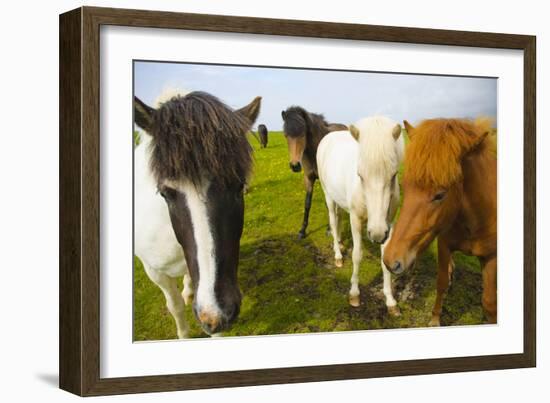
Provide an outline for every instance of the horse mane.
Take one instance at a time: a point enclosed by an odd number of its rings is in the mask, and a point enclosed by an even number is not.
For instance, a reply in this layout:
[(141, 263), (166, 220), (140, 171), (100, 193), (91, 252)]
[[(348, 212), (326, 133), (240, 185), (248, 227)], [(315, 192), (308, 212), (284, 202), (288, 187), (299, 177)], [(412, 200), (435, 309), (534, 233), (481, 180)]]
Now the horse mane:
[(200, 186), (204, 180), (213, 180), (225, 187), (244, 182), (252, 167), (252, 149), (245, 135), (252, 123), (243, 115), (235, 112), (215, 97), (203, 92), (192, 92), (182, 97), (178, 95), (161, 104), (153, 116), (151, 131), (152, 138), (150, 167), (158, 183), (167, 180), (175, 181), (189, 180), (196, 186)]
[(491, 131), (491, 119), (482, 118), (474, 121), (467, 119), (435, 119), (425, 120), (414, 128), (405, 156), (405, 164), (404, 179), (412, 181), (425, 188), (446, 188), (462, 180), (462, 170), (461, 165), (462, 159), (468, 152), (475, 152), (485, 154), (495, 153), (494, 136), (484, 136), (484, 133)]
[(326, 130), (329, 124), (325, 119), (323, 115), (309, 112), (300, 106), (291, 106), (285, 111), (284, 128), (285, 133), (291, 137), (295, 137), (299, 135), (304, 131), (309, 132), (322, 132)]

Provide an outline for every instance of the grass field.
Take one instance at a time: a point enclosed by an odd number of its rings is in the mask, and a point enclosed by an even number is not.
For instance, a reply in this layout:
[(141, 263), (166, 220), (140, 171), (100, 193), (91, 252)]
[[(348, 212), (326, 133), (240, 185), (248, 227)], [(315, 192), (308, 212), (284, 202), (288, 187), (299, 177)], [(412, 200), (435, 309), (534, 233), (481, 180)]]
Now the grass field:
[[(402, 313), (400, 317), (391, 317), (387, 314), (382, 291), (382, 278), (380, 264), (380, 248), (365, 240), (363, 260), (360, 273), (361, 306), (355, 309), (348, 304), (349, 281), (351, 274), (351, 236), (348, 217), (343, 213), (343, 242), (346, 248), (343, 268), (334, 268), (331, 240), (325, 232), (328, 219), (320, 184), (316, 184), (310, 217), (308, 236), (303, 240), (297, 240), (297, 233), (302, 220), (304, 196), (303, 174), (292, 173), (289, 168), (286, 141), (281, 133), (270, 132), (268, 148), (261, 150), (255, 138), (250, 139), (255, 151), (255, 173), (248, 193), (245, 197), (245, 222), (240, 251), (239, 281), (243, 296), (241, 314), (231, 330), (223, 335), (236, 336), (412, 327), (425, 327), (429, 322), (435, 294), (436, 267), (433, 244), (417, 263), (414, 270), (394, 279), (394, 294)], [(463, 325), (484, 323), (481, 302), (481, 275), (477, 259), (455, 253), (456, 267), (452, 286), (445, 300), (441, 319), (443, 325)], [(175, 324), (166, 308), (163, 294), (146, 276), (139, 259), (135, 258), (134, 277), (134, 337), (135, 341), (170, 339), (176, 337)], [(190, 337), (206, 337), (188, 306), (186, 314), (191, 327)]]

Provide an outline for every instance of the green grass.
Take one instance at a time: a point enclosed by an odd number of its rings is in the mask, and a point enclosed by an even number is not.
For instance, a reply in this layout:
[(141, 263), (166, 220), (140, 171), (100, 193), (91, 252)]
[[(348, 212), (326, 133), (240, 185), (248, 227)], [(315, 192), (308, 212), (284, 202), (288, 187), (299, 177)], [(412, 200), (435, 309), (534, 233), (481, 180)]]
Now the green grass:
[[(236, 323), (225, 335), (237, 336), (375, 329), (386, 328), (423, 327), (428, 324), (435, 296), (436, 259), (434, 245), (419, 259), (414, 270), (394, 279), (394, 293), (403, 314), (399, 317), (391, 317), (387, 314), (383, 296), (379, 247), (365, 240), (360, 275), (361, 306), (357, 308), (350, 307), (347, 300), (352, 266), (351, 259), (352, 243), (348, 217), (343, 213), (344, 268), (334, 268), (331, 238), (325, 234), (328, 218), (320, 185), (315, 186), (307, 238), (299, 241), (297, 235), (302, 219), (304, 198), (303, 175), (292, 173), (289, 168), (286, 142), (281, 133), (271, 132), (267, 149), (260, 149), (256, 139), (250, 138), (255, 151), (255, 173), (245, 200), (245, 222), (241, 245), (239, 269), (239, 281), (243, 296), (241, 313)], [(453, 283), (445, 301), (441, 320), (443, 325), (467, 325), (484, 323), (481, 302), (481, 275), (477, 259), (458, 254), (454, 255), (456, 266)], [(176, 338), (175, 323), (166, 308), (163, 294), (146, 276), (139, 260), (135, 257), (134, 286), (134, 340), (158, 340)], [(191, 327), (190, 337), (205, 337), (188, 306), (186, 314)]]

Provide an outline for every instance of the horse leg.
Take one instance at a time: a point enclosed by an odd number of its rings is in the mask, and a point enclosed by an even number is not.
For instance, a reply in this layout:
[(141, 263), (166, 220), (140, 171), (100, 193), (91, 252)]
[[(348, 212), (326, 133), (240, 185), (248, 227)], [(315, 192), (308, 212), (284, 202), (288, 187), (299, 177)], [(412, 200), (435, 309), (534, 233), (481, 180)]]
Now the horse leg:
[(190, 306), (192, 304), (194, 295), (194, 291), (192, 281), (190, 276), (189, 273), (185, 273), (183, 277), (183, 287), (182, 296), (186, 305)]
[(390, 234), (388, 238), (381, 246), (381, 264), (383, 275), (383, 292), (385, 296), (386, 305), (389, 313), (392, 316), (400, 316), (400, 310), (395, 299), (393, 295), (391, 274), (384, 264), (383, 260), (384, 252), (385, 248), (391, 237), (392, 229), (390, 229)]
[(454, 261), (451, 256), (449, 265), (448, 270), (449, 284), (449, 288), (452, 286), (453, 276), (455, 265)]
[(436, 300), (432, 312), (432, 317), (429, 326), (440, 326), (440, 317), (442, 310), (442, 305), (444, 294), (447, 292), (449, 284), (449, 271), (451, 264), (451, 252), (445, 241), (440, 238), (438, 240), (438, 261), (437, 284), (437, 289)]
[(353, 260), (353, 270), (351, 278), (351, 286), (349, 294), (349, 302), (351, 306), (358, 307), (360, 304), (360, 292), (358, 284), (359, 280), (359, 270), (362, 257), (362, 223), (361, 219), (351, 212), (350, 219), (353, 243), (352, 262)]
[(482, 271), (483, 285), (482, 304), (489, 323), (497, 324), (497, 261), (496, 257), (492, 257), (484, 262)]
[(177, 335), (180, 339), (188, 337), (188, 325), (185, 316), (185, 308), (184, 301), (177, 287), (177, 279), (166, 275), (156, 270), (151, 268), (144, 262), (143, 263), (145, 270), (149, 278), (160, 288), (164, 295), (166, 300), (166, 306), (176, 322)]
[(315, 182), (315, 178), (311, 178), (309, 173), (305, 171), (304, 180), (306, 194), (304, 206), (304, 213), (302, 226), (299, 232), (298, 237), (300, 239), (304, 239), (306, 235), (306, 230), (308, 225), (309, 215), (312, 200), (313, 188)]
[[(330, 224), (330, 219), (328, 224), (327, 222), (326, 233), (327, 238), (328, 236), (332, 236), (332, 230)], [(328, 204), (327, 207), (327, 214), (329, 214), (328, 208)]]
[(342, 254), (340, 248), (339, 231), (338, 227), (339, 225), (338, 208), (335, 203), (327, 198), (326, 201), (327, 206), (329, 215), (329, 222), (330, 228), (332, 232), (333, 242), (333, 247), (335, 259), (335, 266), (339, 268), (343, 267)]

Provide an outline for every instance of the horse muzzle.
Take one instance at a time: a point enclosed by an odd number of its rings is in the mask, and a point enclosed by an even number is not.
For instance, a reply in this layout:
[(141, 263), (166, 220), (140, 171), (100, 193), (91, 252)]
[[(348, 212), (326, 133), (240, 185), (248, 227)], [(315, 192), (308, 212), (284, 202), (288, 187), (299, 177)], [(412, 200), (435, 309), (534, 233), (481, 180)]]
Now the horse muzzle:
[(301, 164), (300, 162), (294, 163), (290, 162), (289, 165), (292, 171), (296, 173), (300, 172), (302, 168)]
[(390, 231), (389, 229), (384, 232), (385, 233), (379, 234), (375, 234), (371, 231), (369, 230), (367, 231), (367, 235), (370, 240), (375, 243), (381, 244), (385, 243), (389, 236)]
[(395, 275), (399, 275), (403, 273), (405, 271), (405, 267), (404, 266), (400, 261), (395, 261), (392, 266), (387, 266), (388, 270), (393, 274)]
[(413, 269), (416, 263), (416, 259), (411, 260), (408, 264), (400, 260), (397, 260), (390, 264), (388, 265), (384, 260), (384, 264), (389, 271), (393, 274), (396, 275), (400, 275), (404, 273), (406, 271)]
[(234, 321), (236, 320), (239, 314), (240, 309), (240, 305), (235, 305), (226, 312), (213, 312), (205, 310), (203, 311), (195, 312), (196, 316), (200, 323), (202, 328), (207, 334), (211, 335), (225, 331), (229, 329)]

